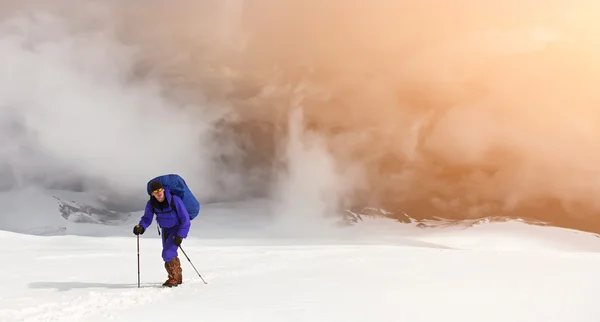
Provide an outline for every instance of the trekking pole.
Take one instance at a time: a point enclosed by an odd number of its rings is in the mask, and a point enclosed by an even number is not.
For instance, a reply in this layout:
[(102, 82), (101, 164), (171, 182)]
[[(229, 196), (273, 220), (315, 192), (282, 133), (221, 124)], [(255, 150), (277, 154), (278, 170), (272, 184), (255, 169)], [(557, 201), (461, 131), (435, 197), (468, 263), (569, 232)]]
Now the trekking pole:
[(139, 244), (139, 235), (137, 235), (137, 255), (138, 273), (138, 288), (140, 288), (140, 261)]
[(192, 266), (196, 272), (197, 273), (204, 283), (205, 284), (207, 284), (206, 280), (205, 282), (204, 280), (198, 271), (193, 264), (190, 259), (185, 252), (181, 246), (179, 246), (179, 247)]

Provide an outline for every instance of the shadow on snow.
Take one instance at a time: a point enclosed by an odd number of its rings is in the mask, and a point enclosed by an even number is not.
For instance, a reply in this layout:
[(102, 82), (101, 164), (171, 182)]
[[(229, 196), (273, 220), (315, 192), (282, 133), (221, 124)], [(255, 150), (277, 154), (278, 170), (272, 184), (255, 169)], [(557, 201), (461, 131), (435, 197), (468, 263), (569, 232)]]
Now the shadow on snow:
[[(55, 289), (58, 291), (67, 291), (75, 289), (97, 288), (116, 289), (131, 289), (138, 288), (138, 283), (105, 283), (83, 282), (78, 282), (66, 281), (64, 282), (34, 282), (29, 284), (29, 287), (33, 289)], [(160, 285), (148, 283), (141, 283), (139, 288), (153, 288), (160, 287)]]

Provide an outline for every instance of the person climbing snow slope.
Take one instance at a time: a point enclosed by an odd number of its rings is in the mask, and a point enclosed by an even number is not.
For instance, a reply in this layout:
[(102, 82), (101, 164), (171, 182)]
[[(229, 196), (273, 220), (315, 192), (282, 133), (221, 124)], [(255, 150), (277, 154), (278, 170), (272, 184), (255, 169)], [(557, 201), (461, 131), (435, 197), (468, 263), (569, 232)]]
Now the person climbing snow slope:
[(140, 220), (139, 224), (134, 227), (133, 232), (136, 235), (143, 234), (152, 222), (155, 213), (157, 222), (162, 231), (162, 257), (168, 278), (163, 284), (163, 286), (170, 287), (177, 286), (183, 282), (182, 275), (182, 270), (178, 254), (178, 248), (189, 233), (191, 223), (189, 214), (182, 200), (176, 195), (172, 194), (169, 188), (165, 188), (158, 180), (151, 182), (149, 187), (151, 192), (150, 199), (147, 201), (144, 213)]

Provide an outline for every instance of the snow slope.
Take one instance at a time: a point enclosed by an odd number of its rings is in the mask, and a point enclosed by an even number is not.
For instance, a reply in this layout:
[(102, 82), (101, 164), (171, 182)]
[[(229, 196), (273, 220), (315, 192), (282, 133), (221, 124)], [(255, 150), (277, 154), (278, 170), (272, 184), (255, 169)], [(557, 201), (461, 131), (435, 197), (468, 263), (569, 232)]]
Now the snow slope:
[[(492, 223), (470, 227), (446, 226), (424, 229), (386, 219), (365, 217), (364, 222), (346, 227), (331, 225), (321, 231), (296, 233), (292, 230), (284, 230), (265, 214), (266, 201), (257, 200), (241, 203), (205, 205), (199, 217), (193, 223), (192, 234), (181, 245), (208, 284), (202, 282), (186, 258), (181, 254), (185, 284), (175, 289), (164, 289), (158, 286), (167, 278), (160, 256), (160, 240), (153, 225), (140, 239), (140, 269), (141, 288), (137, 287), (137, 243), (131, 229), (141, 213), (133, 213), (118, 224), (75, 223), (57, 214), (31, 229), (49, 228), (43, 236), (11, 231), (0, 231), (0, 321), (162, 321), (166, 319), (186, 321), (502, 321), (597, 321), (600, 311), (595, 299), (600, 286), (600, 239), (591, 234), (553, 227), (533, 226), (518, 222)], [(23, 213), (21, 219), (33, 219), (34, 205), (30, 205), (28, 216)], [(50, 200), (42, 198), (36, 205), (50, 204)]]

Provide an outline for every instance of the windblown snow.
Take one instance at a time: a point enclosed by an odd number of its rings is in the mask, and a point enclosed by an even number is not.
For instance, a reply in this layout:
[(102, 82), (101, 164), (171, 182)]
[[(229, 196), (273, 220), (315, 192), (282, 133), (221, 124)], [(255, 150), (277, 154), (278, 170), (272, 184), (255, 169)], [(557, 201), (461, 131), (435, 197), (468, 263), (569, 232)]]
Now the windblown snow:
[[(463, 322), (524, 321), (598, 321), (600, 309), (595, 303), (600, 284), (600, 239), (589, 233), (512, 221), (474, 225), (433, 225), (423, 229), (413, 223), (400, 223), (390, 219), (362, 216), (362, 221), (349, 225), (330, 224), (312, 234), (284, 231), (265, 215), (268, 202), (264, 200), (204, 205), (199, 216), (192, 223), (191, 236), (181, 245), (191, 262), (180, 252), (185, 284), (172, 289), (159, 287), (166, 277), (160, 254), (160, 241), (154, 223), (140, 239), (140, 285), (138, 289), (137, 244), (131, 229), (142, 214), (114, 214), (111, 224), (94, 222), (93, 199), (82, 195), (53, 192), (46, 195), (39, 192), (37, 202), (26, 202), (27, 219), (37, 214), (29, 230), (17, 229), (18, 216), (2, 217), (0, 237), (0, 321), (181, 321), (459, 321)], [(18, 193), (3, 196), (6, 205), (22, 204)], [(207, 283), (203, 284), (192, 263)]]

